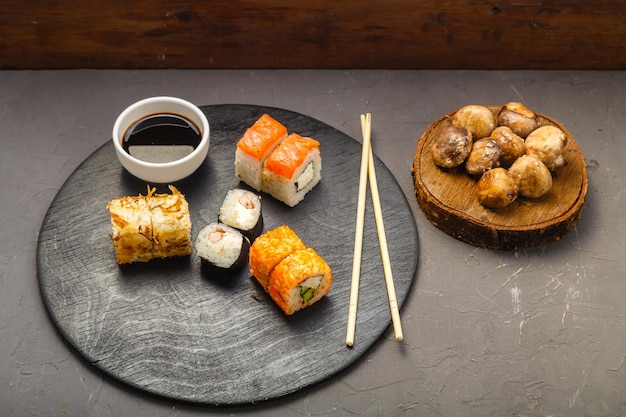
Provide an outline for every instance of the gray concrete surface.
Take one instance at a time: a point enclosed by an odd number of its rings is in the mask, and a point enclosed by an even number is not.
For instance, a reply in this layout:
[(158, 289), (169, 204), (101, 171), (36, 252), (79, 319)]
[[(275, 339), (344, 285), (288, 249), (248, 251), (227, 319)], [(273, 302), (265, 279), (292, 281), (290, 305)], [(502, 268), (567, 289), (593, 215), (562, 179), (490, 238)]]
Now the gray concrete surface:
[[(79, 70), (71, 71), (0, 71), (0, 176), (3, 189), (0, 210), (0, 414), (8, 416), (213, 416), (626, 416), (626, 290), (624, 192), (626, 177), (626, 72), (500, 71), (108, 71)], [(289, 109), (318, 119), (361, 141), (359, 115), (367, 111), (373, 114), (373, 149), (396, 177), (412, 206), (419, 233), (419, 264), (415, 284), (401, 313), (405, 341), (395, 342), (391, 328), (361, 359), (326, 382), (276, 401), (236, 408), (208, 408), (176, 403), (144, 394), (101, 374), (67, 345), (47, 315), (39, 291), (35, 264), (38, 230), (48, 207), (63, 182), (84, 159), (111, 137), (112, 122), (124, 107), (141, 98), (160, 94), (175, 95), (201, 105), (228, 103), (258, 104)], [(574, 136), (588, 164), (589, 190), (581, 221), (562, 241), (514, 253), (482, 249), (460, 242), (433, 227), (421, 212), (412, 194), (411, 165), (418, 137), (435, 118), (468, 103), (499, 104), (516, 100), (561, 122)]]

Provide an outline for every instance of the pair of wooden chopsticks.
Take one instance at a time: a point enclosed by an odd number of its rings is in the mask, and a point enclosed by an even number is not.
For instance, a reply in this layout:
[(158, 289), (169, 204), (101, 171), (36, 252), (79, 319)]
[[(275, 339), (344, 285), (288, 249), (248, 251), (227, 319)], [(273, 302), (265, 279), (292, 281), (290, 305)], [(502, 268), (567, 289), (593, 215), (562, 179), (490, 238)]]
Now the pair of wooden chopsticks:
[(355, 333), (360, 275), (365, 208), (366, 186), (369, 179), (380, 248), (393, 326), (396, 340), (403, 341), (403, 336), (389, 256), (376, 177), (373, 155), (371, 148), (371, 113), (361, 114), (361, 125), (363, 137), (357, 207), (357, 213), (354, 252), (351, 287), (346, 345), (353, 346)]

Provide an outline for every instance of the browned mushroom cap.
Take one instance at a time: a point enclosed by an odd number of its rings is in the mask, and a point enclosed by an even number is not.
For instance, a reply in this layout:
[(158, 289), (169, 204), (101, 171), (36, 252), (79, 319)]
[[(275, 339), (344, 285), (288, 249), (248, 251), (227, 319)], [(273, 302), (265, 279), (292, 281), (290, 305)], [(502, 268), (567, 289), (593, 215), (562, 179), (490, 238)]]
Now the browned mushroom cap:
[(474, 139), (477, 140), (489, 136), (496, 126), (496, 119), (491, 110), (484, 106), (476, 105), (467, 105), (458, 110), (452, 117), (451, 122), (453, 126), (462, 126), (467, 128), (471, 132)]
[(552, 188), (552, 176), (549, 170), (539, 159), (532, 155), (523, 155), (515, 161), (509, 169), (509, 171), (519, 186), (519, 195), (528, 198), (538, 198), (546, 194)]
[(448, 168), (452, 168), (460, 165), (465, 161), (471, 150), (473, 142), (472, 135), (468, 129), (461, 127), (449, 126), (442, 130), (431, 146), (431, 151), (435, 164), (441, 167)]
[(499, 126), (491, 133), (490, 137), (496, 141), (501, 146), (500, 165), (504, 167), (509, 167), (521, 156), (525, 154), (525, 148), (524, 139), (523, 139), (512, 131), (508, 126)]
[(534, 155), (548, 167), (552, 172), (565, 164), (563, 154), (563, 150), (567, 143), (567, 136), (562, 130), (555, 126), (547, 125), (539, 128), (530, 133), (526, 139), (525, 144), (525, 153), (529, 155)]
[(499, 167), (485, 172), (478, 182), (476, 190), (478, 199), (481, 204), (487, 207), (497, 209), (506, 207), (514, 201), (518, 195), (518, 187), (517, 183), (511, 175), (506, 169)]
[(499, 160), (501, 152), (500, 145), (494, 140), (490, 138), (483, 138), (474, 142), (472, 149), (465, 163), (465, 167), (467, 172), (472, 175), (480, 175), (488, 170), (499, 166)]
[(534, 130), (540, 126), (539, 120), (536, 114), (524, 104), (516, 102), (511, 102), (506, 104), (499, 110), (497, 118), (497, 124), (500, 126), (508, 126), (514, 133), (523, 138), (525, 138)]

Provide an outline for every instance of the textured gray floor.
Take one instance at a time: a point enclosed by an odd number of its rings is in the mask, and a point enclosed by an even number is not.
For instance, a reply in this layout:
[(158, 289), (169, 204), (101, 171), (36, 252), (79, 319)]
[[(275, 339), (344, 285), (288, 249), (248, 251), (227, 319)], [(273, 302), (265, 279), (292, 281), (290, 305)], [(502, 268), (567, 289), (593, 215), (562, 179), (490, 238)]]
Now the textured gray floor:
[[(118, 71), (0, 72), (0, 175), (4, 190), (0, 203), (0, 387), (2, 415), (37, 416), (186, 416), (209, 415), (256, 416), (616, 416), (626, 414), (626, 310), (624, 193), (626, 141), (624, 137), (626, 114), (626, 72), (516, 71)], [(405, 340), (397, 344), (391, 330), (352, 366), (323, 383), (277, 401), (238, 408), (204, 408), (162, 400), (131, 389), (102, 374), (67, 346), (46, 313), (39, 291), (35, 263), (37, 236), (43, 217), (61, 185), (83, 160), (110, 138), (114, 119), (125, 106), (143, 97), (165, 94), (183, 97), (199, 105), (241, 103), (279, 107), (312, 116), (360, 140), (359, 114), (372, 112), (374, 153), (390, 168), (410, 202), (416, 220), (420, 241), (417, 278), (401, 314)], [(486, 250), (462, 243), (433, 227), (420, 212), (413, 195), (410, 170), (418, 136), (440, 115), (469, 103), (498, 104), (516, 100), (561, 122), (573, 134), (588, 163), (589, 189), (581, 222), (561, 241), (515, 253)]]

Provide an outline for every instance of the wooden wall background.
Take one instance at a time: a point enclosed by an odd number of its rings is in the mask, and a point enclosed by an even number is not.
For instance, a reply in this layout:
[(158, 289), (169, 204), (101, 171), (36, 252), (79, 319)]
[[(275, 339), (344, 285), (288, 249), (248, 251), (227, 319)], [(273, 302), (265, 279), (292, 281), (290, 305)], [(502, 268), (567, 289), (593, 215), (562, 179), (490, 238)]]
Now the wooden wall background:
[(310, 68), (465, 69), (626, 69), (626, 0), (359, 0), (64, 0), (3, 0), (0, 4), (0, 69), (123, 68)]

